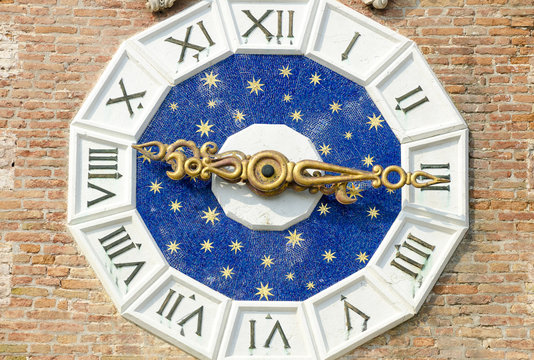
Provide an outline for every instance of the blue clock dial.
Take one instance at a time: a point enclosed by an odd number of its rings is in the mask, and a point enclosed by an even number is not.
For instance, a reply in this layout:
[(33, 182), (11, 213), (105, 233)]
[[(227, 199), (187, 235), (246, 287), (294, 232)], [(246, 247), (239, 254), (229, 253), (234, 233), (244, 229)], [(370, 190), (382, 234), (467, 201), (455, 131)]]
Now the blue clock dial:
[[(236, 300), (282, 300), (301, 301), (334, 284), (364, 267), (386, 234), (401, 209), (401, 193), (384, 188), (374, 189), (366, 182), (349, 184), (349, 195), (358, 199), (353, 205), (340, 205), (333, 196), (323, 196), (309, 218), (283, 231), (254, 231), (226, 217), (211, 190), (210, 184), (193, 178), (173, 181), (164, 173), (171, 168), (163, 163), (151, 161), (141, 155), (137, 160), (137, 209), (170, 265), (190, 277)], [(193, 140), (199, 145), (211, 140), (222, 146), (227, 137), (253, 124), (284, 124), (310, 139), (325, 162), (368, 170), (374, 165), (400, 165), (400, 144), (363, 87), (302, 56), (233, 55), (172, 88), (138, 142), (142, 143), (154, 140), (169, 144), (179, 139)]]

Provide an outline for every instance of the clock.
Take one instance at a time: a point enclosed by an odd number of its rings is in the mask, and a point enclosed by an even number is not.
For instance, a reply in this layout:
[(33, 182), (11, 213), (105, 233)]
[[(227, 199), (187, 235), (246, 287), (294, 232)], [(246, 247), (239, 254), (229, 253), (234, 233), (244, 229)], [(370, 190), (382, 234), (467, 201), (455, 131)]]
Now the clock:
[[(415, 315), (468, 228), (468, 128), (414, 43), (335, 1), (255, 1), (219, 0), (203, 1), (124, 42), (71, 124), (68, 221), (70, 230), (120, 313), (132, 322), (201, 359), (334, 359)], [(273, 190), (266, 191), (262, 183), (281, 179)], [(308, 164), (309, 172), (297, 170)]]

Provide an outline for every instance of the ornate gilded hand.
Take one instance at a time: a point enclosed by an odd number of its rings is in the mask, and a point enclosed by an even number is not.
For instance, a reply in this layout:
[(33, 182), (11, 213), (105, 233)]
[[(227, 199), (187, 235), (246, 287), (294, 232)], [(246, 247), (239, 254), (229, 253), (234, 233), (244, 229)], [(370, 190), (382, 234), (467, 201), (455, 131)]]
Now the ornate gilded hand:
[[(336, 199), (343, 204), (353, 203), (357, 200), (347, 195), (347, 186), (349, 182), (371, 181), (371, 185), (375, 188), (382, 186), (393, 190), (398, 189), (405, 185), (411, 185), (417, 188), (421, 188), (450, 181), (422, 171), (406, 172), (399, 166), (389, 166), (385, 169), (379, 165), (375, 165), (371, 172), (310, 160), (305, 160), (295, 163), (290, 161), (282, 154), (273, 150), (262, 151), (250, 156), (238, 151), (230, 151), (217, 154), (218, 148), (214, 142), (206, 142), (199, 149), (193, 141), (179, 140), (170, 145), (155, 141), (132, 146), (145, 157), (151, 160), (166, 162), (171, 165), (173, 171), (167, 171), (167, 176), (174, 180), (181, 180), (184, 176), (197, 177), (203, 180), (209, 180), (213, 174), (233, 183), (244, 182), (257, 194), (264, 196), (271, 196), (279, 194), (289, 187), (297, 191), (303, 191), (307, 189), (311, 193), (321, 192), (328, 195), (335, 193)], [(392, 183), (387, 179), (390, 173), (397, 173), (401, 179), (396, 183)], [(150, 147), (157, 147), (158, 153), (151, 152)], [(189, 150), (190, 156), (185, 154)]]

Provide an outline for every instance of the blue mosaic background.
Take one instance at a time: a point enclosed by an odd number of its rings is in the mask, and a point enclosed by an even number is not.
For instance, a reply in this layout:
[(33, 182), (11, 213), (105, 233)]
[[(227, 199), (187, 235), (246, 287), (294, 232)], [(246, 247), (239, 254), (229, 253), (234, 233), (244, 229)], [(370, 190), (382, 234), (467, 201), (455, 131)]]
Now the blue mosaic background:
[[(287, 300), (302, 301), (357, 271), (366, 265), (401, 209), (401, 191), (389, 192), (384, 188), (374, 189), (365, 183), (360, 184), (361, 196), (353, 205), (341, 205), (331, 196), (323, 196), (310, 217), (284, 231), (253, 231), (226, 217), (211, 191), (211, 183), (187, 178), (174, 182), (164, 174), (171, 166), (139, 157), (137, 161), (137, 209), (170, 265), (182, 272), (231, 298), (239, 300)], [(155, 140), (170, 144), (178, 139), (193, 140), (199, 145), (211, 140), (221, 146), (227, 137), (254, 123), (285, 124), (309, 138), (318, 150), (326, 147), (330, 152), (322, 152), (322, 161), (370, 170), (364, 163), (365, 156), (373, 157), (373, 164), (400, 165), (400, 145), (385, 121), (373, 126), (371, 118), (383, 119), (363, 87), (302, 56), (233, 55), (182, 83), (173, 87), (140, 139), (139, 143)], [(300, 234), (301, 243), (294, 246), (288, 243), (289, 233)], [(209, 209), (218, 214), (213, 223), (202, 217)], [(249, 87), (251, 81), (264, 84), (255, 94)], [(217, 77), (216, 86), (207, 84), (205, 78), (210, 74)], [(202, 123), (212, 125), (209, 132), (202, 134), (199, 127)], [(299, 110), (302, 118), (296, 122), (290, 115)], [(232, 251), (231, 242), (242, 244), (240, 251)], [(236, 110), (245, 115), (241, 121), (235, 119)], [(274, 261), (269, 267), (262, 260), (267, 256)], [(337, 112), (331, 108), (334, 101), (342, 106)], [(180, 209), (171, 210), (171, 202), (180, 203)], [(211, 245), (210, 251), (201, 247), (207, 239)], [(379, 210), (376, 217), (370, 216), (369, 209)], [(290, 69), (291, 75), (280, 74), (283, 68)], [(315, 73), (321, 79), (314, 84), (311, 79)], [(154, 191), (154, 182), (161, 184), (161, 189)], [(232, 269), (229, 276), (222, 276), (225, 269)], [(292, 97), (291, 101), (283, 101), (286, 94)], [(215, 106), (209, 107), (209, 101), (215, 101)], [(329, 212), (319, 212), (321, 206)], [(328, 260), (328, 252), (334, 256)]]

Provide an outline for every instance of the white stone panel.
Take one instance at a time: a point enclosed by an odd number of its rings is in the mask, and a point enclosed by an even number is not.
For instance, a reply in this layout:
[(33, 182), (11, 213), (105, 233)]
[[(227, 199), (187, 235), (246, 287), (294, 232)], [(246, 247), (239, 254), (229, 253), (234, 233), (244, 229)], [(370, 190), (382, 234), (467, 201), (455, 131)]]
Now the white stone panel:
[(82, 128), (72, 126), (70, 132), (69, 199), (68, 222), (74, 223), (107, 215), (127, 209), (132, 209), (135, 205), (134, 187), (135, 181), (135, 155), (130, 142), (105, 135), (100, 131), (92, 131)]
[(468, 228), (442, 221), (445, 218), (416, 216), (403, 212), (397, 219), (367, 266), (377, 271), (389, 285), (393, 287), (414, 309), (414, 314), (418, 311)]
[[(214, 175), (212, 181), (212, 190), (219, 203), (228, 217), (254, 230), (284, 230), (297, 223), (309, 217), (321, 197), (321, 193), (311, 194), (307, 191), (297, 192), (291, 189), (286, 189), (283, 193), (270, 197), (260, 196), (251, 191), (246, 184), (242, 183), (235, 184), (229, 183)], [(248, 155), (253, 155), (258, 152), (266, 150), (275, 150), (285, 155), (290, 161), (297, 162), (301, 160), (311, 160), (322, 161), (312, 142), (306, 137), (284, 125), (255, 124), (229, 137), (220, 149), (220, 153), (233, 150), (239, 150)]]
[(418, 49), (416, 45), (412, 45), (404, 52), (366, 87), (371, 97), (398, 138), (403, 143), (460, 129), (466, 129), (466, 124), (437, 78)]
[(130, 47), (123, 45), (119, 49), (82, 106), (73, 123), (82, 126), (90, 126), (117, 133), (119, 135), (130, 139), (139, 137), (168, 92), (170, 87), (167, 81), (146, 62)]
[(468, 130), (464, 130), (401, 145), (403, 167), (411, 172), (422, 170), (436, 176), (450, 176), (450, 183), (437, 184), (427, 188), (418, 189), (412, 186), (403, 187), (404, 206), (410, 210), (425, 214), (429, 212), (450, 217), (464, 225), (468, 225)]
[(295, 302), (268, 302), (234, 301), (218, 359), (238, 360), (253, 359), (289, 359), (309, 360), (317, 359), (314, 347), (302, 305)]
[(364, 86), (369, 82), (376, 73), (396, 58), (400, 51), (410, 43), (408, 39), (358, 13), (333, 0), (323, 0), (319, 5), (308, 49), (307, 56), (339, 73)]
[(176, 84), (194, 75), (207, 67), (231, 54), (218, 9), (218, 3), (211, 1), (202, 1), (190, 8), (137, 35), (131, 40), (132, 44), (138, 48), (143, 57), (162, 73), (169, 82)]
[(269, 1), (234, 0), (220, 0), (222, 14), (231, 44), (232, 50), (238, 53), (285, 54), (303, 54), (309, 35), (311, 26), (310, 19), (315, 10), (317, 1), (313, 0)]
[(404, 321), (413, 315), (411, 309), (395, 291), (378, 277), (374, 276), (372, 272), (362, 270), (306, 301), (305, 306), (320, 356), (320, 359), (335, 359), (344, 353)]
[(163, 272), (167, 266), (165, 261), (147, 229), (136, 211), (129, 211), (104, 218), (76, 225), (70, 227), (71, 232), (110, 296), (118, 309), (122, 311), (137, 298), (137, 292), (142, 291), (152, 283), (154, 278)]
[(131, 305), (124, 314), (125, 317), (162, 338), (201, 359), (214, 359), (219, 348), (220, 342), (229, 308), (230, 300), (224, 296), (173, 269), (170, 269), (140, 295), (136, 302)]

